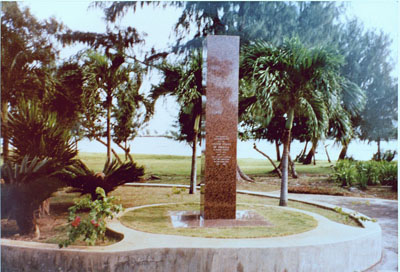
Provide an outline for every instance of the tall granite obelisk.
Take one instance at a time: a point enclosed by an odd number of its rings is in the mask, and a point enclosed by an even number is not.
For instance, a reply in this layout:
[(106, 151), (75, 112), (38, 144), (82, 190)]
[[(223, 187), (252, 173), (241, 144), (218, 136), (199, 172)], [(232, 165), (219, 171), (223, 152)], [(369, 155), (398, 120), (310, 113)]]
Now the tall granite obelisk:
[(206, 100), (204, 120), (205, 124), (205, 163), (202, 182), (205, 186), (201, 202), (201, 212), (204, 219), (235, 219), (236, 213), (236, 183), (237, 151), (238, 99), (239, 73), (239, 36), (208, 36), (206, 39)]

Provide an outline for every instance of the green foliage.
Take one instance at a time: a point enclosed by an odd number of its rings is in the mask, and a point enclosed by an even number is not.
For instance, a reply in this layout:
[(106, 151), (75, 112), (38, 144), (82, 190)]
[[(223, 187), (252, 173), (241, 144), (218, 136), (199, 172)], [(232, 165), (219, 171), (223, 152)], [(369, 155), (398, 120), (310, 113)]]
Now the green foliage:
[[(258, 98), (245, 110), (246, 120), (256, 120), (249, 124), (250, 128), (267, 128), (273, 117), (278, 118), (288, 113), (293, 107), (296, 120), (307, 125), (309, 131), (298, 133), (316, 139), (327, 132), (329, 118), (332, 114), (343, 110), (340, 103), (341, 83), (344, 79), (339, 75), (338, 70), (342, 61), (342, 57), (328, 48), (319, 47), (309, 48), (305, 46), (297, 39), (285, 40), (283, 45), (278, 47), (263, 41), (259, 41), (249, 46), (244, 48), (241, 60), (241, 70), (245, 79), (254, 82), (253, 92), (247, 95)], [(287, 122), (285, 118), (281, 118), (281, 122)], [(280, 127), (285, 126), (281, 123)]]
[(7, 126), (10, 133), (10, 142), (14, 149), (11, 159), (15, 162), (21, 162), (25, 156), (34, 157), (38, 157), (42, 159), (47, 158), (51, 159), (51, 162), (61, 166), (66, 166), (72, 164), (77, 153), (73, 145), (71, 138), (71, 132), (60, 124), (55, 113), (44, 111), (39, 102), (33, 101), (21, 101), (16, 111), (9, 116), (9, 122)]
[[(98, 196), (97, 200), (93, 200), (88, 196), (86, 196), (74, 203), (76, 204), (69, 208), (69, 213), (68, 222), (70, 223), (68, 227), (68, 239), (62, 241), (59, 245), (60, 248), (68, 246), (77, 240), (81, 238), (89, 245), (94, 245), (98, 239), (104, 239), (106, 228), (106, 219), (112, 219), (117, 214), (123, 210), (122, 205), (118, 205), (113, 203), (115, 201), (115, 197), (107, 197), (105, 191), (99, 187), (95, 189)], [(78, 213), (88, 209), (90, 210), (87, 216), (80, 216)]]
[(338, 213), (346, 217), (346, 221), (349, 221), (351, 217), (364, 222), (369, 221), (373, 222), (377, 222), (377, 220), (376, 219), (372, 219), (364, 216), (359, 215), (358, 216), (356, 212), (352, 213), (348, 213), (343, 211), (344, 210), (340, 207), (335, 207), (334, 210)]
[(380, 169), (379, 177), (381, 185), (388, 185), (392, 186), (393, 190), (397, 191), (398, 181), (398, 166), (397, 162), (392, 162), (380, 161), (382, 162), (378, 162)]
[(16, 105), (21, 98), (43, 98), (46, 87), (52, 84), (49, 80), (50, 75), (48, 70), (49, 66), (53, 64), (58, 53), (52, 42), (51, 36), (62, 29), (62, 25), (57, 22), (54, 18), (44, 21), (39, 21), (33, 16), (28, 8), (21, 9), (19, 2), (6, 2), (1, 4), (1, 93), (1, 99), (3, 103), (9, 103), (12, 107)]
[(390, 162), (391, 160), (392, 162), (398, 152), (395, 150), (388, 150), (384, 152), (378, 152), (374, 154), (373, 155), (372, 160), (378, 161), (382, 160)]
[(55, 90), (46, 107), (49, 111), (56, 112), (59, 121), (63, 126), (74, 130), (76, 136), (78, 136), (79, 118), (83, 110), (82, 102), (83, 84), (83, 80), (82, 69), (76, 60), (71, 60), (61, 64), (57, 69), (55, 75), (56, 85)]
[(197, 124), (196, 128), (196, 119), (201, 113), (202, 102), (201, 98), (205, 91), (202, 82), (202, 69), (203, 65), (202, 52), (198, 50), (194, 50), (190, 54), (187, 60), (180, 64), (173, 64), (163, 63), (158, 66), (164, 76), (164, 80), (158, 85), (153, 87), (151, 91), (151, 96), (154, 101), (163, 96), (172, 95), (175, 97), (180, 106), (178, 117), (175, 127), (176, 127), (180, 130), (175, 134), (175, 138), (180, 141), (194, 142), (193, 141), (199, 129)]
[(186, 188), (182, 188), (172, 187), (171, 192), (172, 190), (172, 194), (178, 195), (182, 193), (186, 192)]
[(53, 95), (55, 85), (52, 73), (58, 52), (53, 45), (53, 38), (55, 33), (61, 30), (63, 26), (53, 18), (43, 21), (37, 20), (30, 12), (29, 8), (20, 8), (19, 2), (6, 2), (1, 4), (1, 106), (2, 110), (1, 115), (1, 135), (3, 138), (3, 157), (6, 162), (9, 158), (9, 138), (10, 133), (7, 126), (8, 116), (8, 111), (15, 108), (21, 100), (32, 99), (39, 99), (43, 103)]
[[(107, 53), (103, 54), (89, 50), (82, 55), (84, 63), (82, 70), (84, 81), (84, 85), (82, 99), (84, 117), (82, 121), (82, 126), (85, 136), (90, 139), (94, 139), (110, 147), (112, 139), (129, 157), (129, 146), (127, 146), (127, 142), (134, 139), (140, 129), (146, 124), (153, 113), (153, 108), (151, 104), (145, 96), (139, 92), (146, 71), (139, 62), (128, 63), (125, 58), (122, 52), (111, 55)], [(107, 135), (107, 143), (102, 142), (101, 138)], [(111, 155), (108, 151), (108, 157), (110, 160)], [(106, 126), (103, 120), (107, 121)], [(124, 147), (121, 143), (125, 143)]]
[(334, 181), (342, 184), (342, 186), (352, 186), (356, 181), (357, 170), (355, 166), (351, 161), (347, 160), (341, 160), (337, 162), (333, 172), (332, 177)]
[[(201, 46), (202, 38), (210, 34), (217, 35), (236, 35), (240, 36), (241, 44), (246, 45), (257, 39), (262, 39), (270, 41), (276, 45), (281, 44), (284, 37), (293, 37), (293, 35), (299, 35), (303, 43), (309, 44), (314, 43), (322, 43), (326, 44), (332, 41), (340, 28), (340, 26), (336, 21), (343, 9), (343, 5), (339, 5), (331, 2), (294, 2), (260, 1), (235, 1), (229, 2), (223, 1), (215, 2), (190, 1), (188, 2), (171, 2), (172, 5), (183, 6), (182, 14), (175, 26), (175, 30), (178, 35), (177, 43), (174, 50), (186, 50)], [(193, 38), (185, 43), (181, 42), (187, 35), (194, 24), (197, 28), (197, 31)], [(114, 16), (122, 13), (114, 10)], [(107, 11), (112, 13), (111, 7)]]
[(379, 184), (384, 185), (388, 185), (392, 186), (394, 190), (397, 190), (397, 170), (398, 172), (397, 162), (377, 161), (359, 161), (341, 160), (337, 162), (332, 176), (331, 176), (333, 180), (342, 184), (342, 186), (351, 186), (356, 185), (363, 189), (370, 185), (375, 185)]
[(48, 159), (40, 159), (37, 157), (31, 159), (26, 155), (20, 163), (7, 162), (1, 166), (1, 176), (4, 182), (1, 187), (1, 210), (2, 217), (6, 217), (16, 219), (21, 234), (28, 234), (34, 231), (35, 225), (35, 220), (34, 213), (42, 202), (48, 198), (59, 188), (63, 186), (58, 177), (58, 170), (55, 166), (54, 162)]
[(138, 181), (144, 174), (144, 168), (133, 162), (127, 162), (120, 164), (116, 160), (110, 161), (107, 160), (101, 173), (96, 173), (88, 168), (80, 159), (77, 163), (71, 166), (67, 167), (65, 172), (67, 176), (65, 180), (68, 186), (74, 187), (74, 192), (79, 192), (82, 194), (90, 194), (93, 200), (96, 199), (97, 195), (96, 191), (98, 187), (102, 188), (106, 194), (114, 190), (119, 186), (129, 182)]

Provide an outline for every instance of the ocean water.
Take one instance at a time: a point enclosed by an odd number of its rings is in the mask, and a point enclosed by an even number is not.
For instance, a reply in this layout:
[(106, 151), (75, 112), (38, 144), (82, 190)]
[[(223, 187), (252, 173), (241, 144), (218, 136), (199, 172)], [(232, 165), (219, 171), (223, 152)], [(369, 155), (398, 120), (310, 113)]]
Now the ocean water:
[[(191, 156), (191, 148), (187, 143), (175, 141), (164, 137), (137, 137), (130, 143), (131, 147), (131, 152), (135, 154), (154, 154)], [(275, 145), (265, 141), (245, 141), (247, 142), (238, 141), (237, 148), (238, 158), (245, 158), (266, 159), (252, 147), (255, 142), (257, 147), (273, 159), (276, 159), (276, 152)], [(373, 154), (377, 152), (377, 145), (375, 142), (369, 143), (355, 140), (350, 143), (347, 155), (352, 157), (357, 160), (368, 160), (372, 158)], [(327, 140), (323, 143), (320, 143), (316, 151), (316, 160), (327, 160), (327, 157), (324, 146), (327, 145), (327, 150), (331, 160), (336, 160), (341, 150), (341, 144), (336, 144), (331, 140)], [(78, 149), (82, 152), (91, 152), (106, 153), (106, 147), (98, 142), (85, 139), (78, 143)], [(304, 148), (305, 143), (294, 141), (291, 146), (291, 155), (294, 159)], [(381, 142), (381, 150), (398, 150), (398, 144), (397, 140), (386, 142)], [(118, 154), (124, 152), (114, 144), (112, 146)], [(307, 150), (311, 149), (311, 144), (308, 144)], [(199, 153), (201, 149), (198, 147)], [(282, 145), (281, 152), (282, 154)]]

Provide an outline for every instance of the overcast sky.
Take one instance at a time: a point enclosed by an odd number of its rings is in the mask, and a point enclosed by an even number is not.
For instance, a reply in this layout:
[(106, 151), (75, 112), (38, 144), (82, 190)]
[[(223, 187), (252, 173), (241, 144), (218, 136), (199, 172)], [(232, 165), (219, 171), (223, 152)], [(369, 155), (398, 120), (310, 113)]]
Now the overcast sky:
[[(106, 24), (103, 18), (103, 12), (97, 8), (88, 9), (90, 1), (39, 1), (24, 1), (23, 5), (29, 6), (33, 15), (40, 19), (44, 19), (54, 16), (58, 21), (63, 22), (69, 29), (76, 30), (98, 32), (105, 32), (106, 28)], [(141, 33), (147, 33), (146, 40), (146, 46), (152, 47), (154, 46), (158, 49), (166, 49), (171, 42), (170, 35), (180, 13), (180, 10), (174, 9), (165, 10), (161, 8), (145, 7), (143, 10), (138, 9), (136, 13), (130, 12), (117, 22), (122, 25), (129, 25), (134, 27)], [(394, 59), (398, 60), (398, 33), (400, 24), (399, 17), (400, 10), (398, 1), (390, 0), (371, 1), (367, 0), (361, 0), (359, 1), (351, 1), (346, 16), (350, 18), (354, 16), (358, 17), (364, 23), (365, 27), (380, 30), (390, 35), (393, 41), (392, 48), (392, 54)], [(149, 126), (152, 133), (155, 129), (159, 134), (171, 129), (171, 125), (174, 121), (174, 117), (177, 113), (177, 106), (169, 100), (165, 102), (159, 101), (156, 106), (156, 113)], [(77, 46), (72, 49), (68, 48), (61, 50), (61, 58), (67, 58), (84, 46)], [(151, 83), (150, 81), (146, 81), (144, 88), (149, 88)], [(157, 83), (158, 77), (152, 77), (153, 84)]]

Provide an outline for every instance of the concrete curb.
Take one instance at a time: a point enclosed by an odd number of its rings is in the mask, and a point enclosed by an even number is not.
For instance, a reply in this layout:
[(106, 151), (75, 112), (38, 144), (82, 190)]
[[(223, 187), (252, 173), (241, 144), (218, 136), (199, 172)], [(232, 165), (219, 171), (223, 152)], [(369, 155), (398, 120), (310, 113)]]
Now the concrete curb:
[[(348, 226), (333, 222), (322, 216), (310, 212), (299, 211), (313, 216), (318, 222), (318, 227), (308, 232), (282, 237), (242, 239), (226, 239), (204, 238), (169, 235), (154, 234), (137, 231), (123, 226), (118, 220), (114, 220), (108, 224), (110, 229), (124, 235), (124, 240), (112, 245), (103, 247), (72, 247), (65, 249), (60, 249), (54, 245), (2, 239), (2, 271), (182, 271), (363, 271), (380, 261), (382, 250), (382, 238), (381, 229), (378, 223), (370, 222), (362, 222), (365, 228), (359, 228)], [(240, 193), (272, 197), (277, 197), (272, 194), (241, 191)], [(334, 206), (318, 202), (300, 201), (332, 209)], [(158, 186), (159, 187), (182, 187), (178, 185)], [(135, 207), (124, 211), (126, 212), (142, 207)], [(342, 209), (350, 213), (356, 212), (346, 209)], [(284, 208), (298, 211), (292, 208)]]

